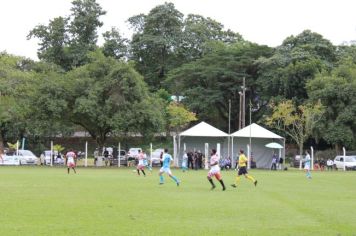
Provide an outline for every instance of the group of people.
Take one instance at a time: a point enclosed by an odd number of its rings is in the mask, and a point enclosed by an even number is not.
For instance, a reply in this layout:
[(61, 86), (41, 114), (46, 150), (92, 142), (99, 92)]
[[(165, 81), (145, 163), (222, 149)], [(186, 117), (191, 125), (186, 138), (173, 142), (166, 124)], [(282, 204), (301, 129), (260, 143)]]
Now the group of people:
[[(211, 149), (211, 156), (209, 164), (211, 169), (208, 171), (207, 178), (211, 185), (212, 190), (216, 188), (216, 186), (213, 180), (213, 176), (217, 180), (218, 180), (222, 187), (222, 190), (225, 191), (226, 189), (221, 173), (221, 170), (219, 165), (220, 161), (220, 157), (217, 153), (216, 149)], [(165, 173), (175, 182), (178, 187), (181, 182), (177, 177), (173, 175), (170, 166), (173, 160), (172, 156), (168, 153), (168, 149), (165, 149), (163, 154), (161, 158), (163, 165), (160, 169), (159, 174), (159, 183), (160, 185), (164, 184), (164, 178), (163, 174)], [(248, 174), (247, 169), (247, 164), (248, 160), (245, 155), (243, 150), (240, 150), (238, 168), (239, 166), (235, 184), (230, 185), (235, 188), (238, 187), (240, 181), (240, 177), (243, 175), (249, 180), (257, 187), (257, 181), (255, 178)], [(143, 158), (139, 158), (139, 163), (137, 166), (137, 172), (139, 176), (141, 171), (145, 175), (144, 170), (145, 166), (143, 162)], [(187, 152), (183, 160), (183, 162), (185, 158), (188, 162), (188, 155)]]
[(182, 163), (182, 167), (183, 171), (184, 171), (190, 168), (195, 170), (202, 169), (205, 158), (205, 157), (200, 150), (196, 151), (189, 151), (184, 153)]
[(283, 166), (283, 159), (282, 157), (278, 157), (276, 153), (274, 153), (272, 157), (272, 159), (271, 170), (275, 170), (279, 169), (281, 170)]

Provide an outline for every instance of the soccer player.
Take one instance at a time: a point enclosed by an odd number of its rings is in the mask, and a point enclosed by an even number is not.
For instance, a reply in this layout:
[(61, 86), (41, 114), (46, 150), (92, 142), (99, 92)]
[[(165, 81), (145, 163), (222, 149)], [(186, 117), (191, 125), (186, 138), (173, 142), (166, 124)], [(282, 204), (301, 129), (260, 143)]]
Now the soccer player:
[(65, 156), (66, 158), (67, 171), (69, 175), (70, 169), (71, 168), (72, 168), (74, 172), (75, 173), (76, 173), (75, 166), (75, 162), (76, 154), (72, 151), (74, 150), (69, 150), (69, 152), (67, 152)]
[(309, 154), (308, 151), (305, 151), (306, 155), (304, 161), (304, 169), (306, 173), (306, 177), (309, 179), (311, 179), (312, 178), (310, 170), (311, 163), (311, 159)]
[(142, 172), (145, 177), (146, 175), (144, 171), (144, 167), (145, 167), (144, 161), (145, 157), (143, 152), (140, 149), (139, 151), (138, 158), (137, 173), (139, 176), (140, 174), (140, 169), (141, 171)]
[(142, 151), (144, 155), (144, 163), (145, 167), (147, 167), (148, 168), (150, 172), (152, 172), (152, 168), (147, 158), (147, 156), (145, 152), (143, 151)]
[(210, 169), (207, 177), (212, 186), (211, 190), (215, 189), (216, 186), (215, 185), (212, 179), (213, 175), (219, 181), (222, 186), (222, 190), (225, 191), (225, 189), (226, 189), (220, 172), (219, 161), (220, 158), (219, 157), (217, 154), (215, 149), (212, 149), (211, 157), (210, 162)]
[(172, 173), (170, 169), (170, 164), (172, 160), (173, 160), (171, 155), (169, 154), (168, 153), (168, 149), (166, 148), (162, 157), (162, 161), (163, 165), (160, 170), (159, 173), (160, 183), (159, 183), (160, 185), (164, 184), (163, 172), (169, 175), (169, 177), (171, 177), (176, 183), (178, 187), (180, 183), (180, 182), (176, 177), (172, 175)]
[(248, 174), (247, 169), (247, 162), (248, 160), (244, 154), (244, 151), (242, 150), (240, 150), (240, 153), (238, 163), (238, 174), (236, 178), (236, 184), (232, 184), (231, 186), (235, 188), (238, 186), (240, 180), (240, 176), (243, 175), (248, 179), (252, 181), (256, 187), (257, 185), (257, 180), (255, 180), (252, 176)]

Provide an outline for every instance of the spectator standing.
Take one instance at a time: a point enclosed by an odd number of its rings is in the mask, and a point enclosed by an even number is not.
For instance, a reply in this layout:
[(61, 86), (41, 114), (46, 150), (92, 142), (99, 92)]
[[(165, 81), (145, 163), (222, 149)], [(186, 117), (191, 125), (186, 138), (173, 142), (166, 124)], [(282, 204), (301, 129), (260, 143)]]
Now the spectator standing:
[(333, 168), (333, 164), (334, 166), (333, 160), (331, 160), (330, 157), (327, 161), (327, 170), (332, 170)]
[(188, 165), (188, 156), (186, 151), (185, 151), (183, 156), (182, 159), (182, 171), (184, 172), (189, 169), (187, 167)]
[(187, 154), (188, 158), (188, 170), (189, 168), (193, 169), (193, 154), (190, 150)]
[(277, 161), (277, 156), (274, 152), (272, 159), (271, 171), (272, 170), (276, 170), (277, 168), (276, 169)]

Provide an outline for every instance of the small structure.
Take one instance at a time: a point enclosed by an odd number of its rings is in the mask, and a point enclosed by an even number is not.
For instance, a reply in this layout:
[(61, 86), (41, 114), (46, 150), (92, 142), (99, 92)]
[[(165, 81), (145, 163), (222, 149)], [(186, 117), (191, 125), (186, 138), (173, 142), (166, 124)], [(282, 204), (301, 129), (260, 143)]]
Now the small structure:
[(229, 136), (228, 134), (210, 125), (205, 122), (200, 122), (200, 123), (182, 132), (178, 135), (177, 146), (177, 150), (174, 157), (176, 161), (175, 164), (179, 166), (184, 151), (201, 151), (203, 154), (205, 149), (205, 144), (208, 143), (209, 149), (216, 148), (220, 156), (224, 157), (228, 155), (227, 144), (227, 139)]
[(285, 139), (282, 137), (254, 123), (250, 125), (231, 134), (232, 140), (232, 152), (237, 154), (233, 155), (233, 160), (236, 160), (239, 150), (243, 149), (248, 157), (252, 157), (253, 161), (256, 162), (256, 168), (270, 168), (272, 160), (272, 153), (270, 148), (265, 146), (270, 143), (274, 142), (282, 146), (280, 153), (280, 157), (281, 155), (285, 161)]

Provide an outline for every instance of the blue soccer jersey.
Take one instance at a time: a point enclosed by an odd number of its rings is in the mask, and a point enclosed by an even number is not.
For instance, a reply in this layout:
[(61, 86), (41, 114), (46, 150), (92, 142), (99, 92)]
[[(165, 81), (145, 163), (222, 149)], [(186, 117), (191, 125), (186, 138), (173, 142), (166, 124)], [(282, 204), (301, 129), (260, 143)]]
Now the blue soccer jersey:
[(172, 159), (171, 155), (167, 153), (166, 152), (163, 156), (163, 168), (170, 168), (170, 163)]

